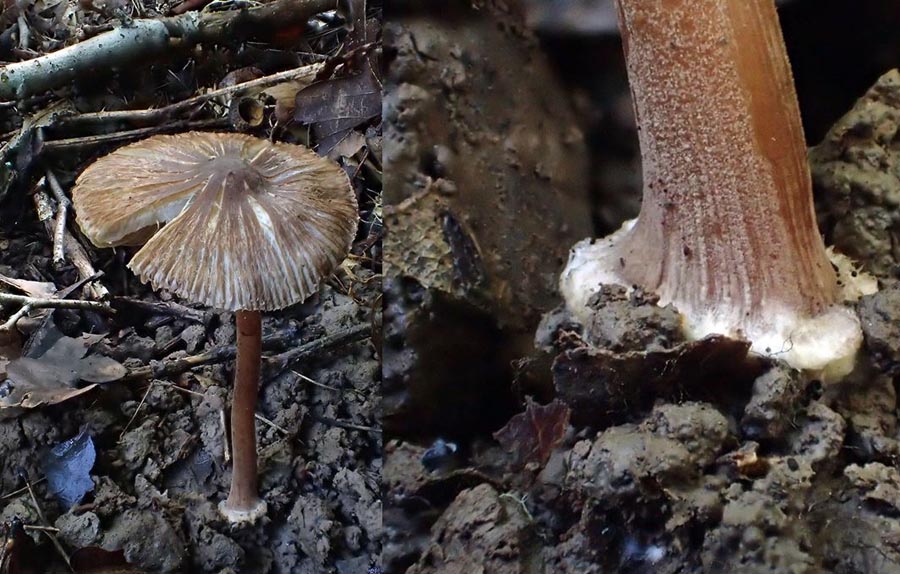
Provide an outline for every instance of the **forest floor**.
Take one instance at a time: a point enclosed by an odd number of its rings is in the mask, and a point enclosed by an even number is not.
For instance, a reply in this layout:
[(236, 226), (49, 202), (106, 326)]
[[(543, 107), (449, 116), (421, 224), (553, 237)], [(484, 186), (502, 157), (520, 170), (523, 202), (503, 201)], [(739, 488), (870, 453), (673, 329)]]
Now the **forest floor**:
[[(47, 74), (53, 85), (25, 82), (0, 98), (0, 396), (0, 540), (0, 571), (11, 574), (61, 572), (322, 573), (353, 574), (377, 570), (381, 548), (380, 346), (381, 268), (381, 194), (379, 53), (380, 3), (353, 2), (351, 12), (307, 8), (316, 2), (93, 1), (28, 0), (0, 5), (0, 61), (25, 62), (65, 47), (108, 41), (105, 49), (78, 52), (88, 62), (74, 76)], [(277, 141), (308, 145), (338, 162), (349, 175), (359, 203), (360, 228), (349, 257), (313, 298), (283, 311), (263, 315), (264, 361), (257, 420), (261, 495), (268, 505), (268, 516), (252, 526), (231, 526), (220, 516), (216, 505), (227, 496), (231, 473), (227, 424), (232, 383), (235, 330), (233, 315), (200, 306), (141, 284), (125, 267), (134, 249), (96, 249), (79, 231), (68, 194), (78, 174), (97, 157), (148, 135), (194, 130), (237, 131)], [(164, 21), (175, 36), (183, 23), (197, 21), (204, 31), (199, 38), (187, 33), (153, 52), (115, 43), (129, 31)], [(36, 304), (22, 311), (23, 297), (49, 299), (48, 309)], [(353, 113), (335, 104), (355, 97)], [(61, 309), (60, 300), (83, 301)]]
[[(577, 326), (562, 309), (544, 305), (542, 319), (518, 330), (504, 314), (532, 311), (522, 300), (506, 306), (490, 290), (467, 287), (462, 272), (473, 266), (444, 229), (444, 247), (422, 222), (435, 205), (462, 222), (478, 251), (485, 279), (515, 293), (519, 285), (491, 267), (517, 256), (515, 235), (497, 238), (485, 215), (454, 198), (481, 194), (515, 206), (519, 193), (536, 193), (512, 178), (540, 177), (550, 198), (577, 161), (534, 164), (518, 144), (526, 140), (539, 150), (550, 128), (564, 130), (570, 120), (560, 111), (570, 105), (592, 161), (589, 190), (577, 208), (560, 201), (517, 214), (522, 229), (574, 213), (591, 213), (598, 237), (636, 214), (640, 185), (636, 140), (618, 39), (611, 21), (572, 20), (595, 29), (546, 37), (540, 44), (522, 28), (514, 3), (488, 1), (439, 16), (411, 7), (389, 24), (386, 115), (399, 169), (391, 174), (397, 208), (390, 211), (391, 245), (418, 244), (426, 236), (433, 260), (387, 266), (385, 373), (385, 570), (393, 574), (539, 574), (760, 572), (836, 574), (900, 572), (900, 435), (895, 378), (900, 357), (900, 296), (897, 279), (900, 96), (900, 48), (893, 40), (867, 52), (850, 40), (839, 64), (869, 70), (863, 84), (839, 85), (798, 47), (794, 66), (812, 147), (811, 162), (820, 227), (827, 240), (879, 278), (882, 291), (856, 304), (866, 338), (855, 373), (840, 385), (827, 385), (801, 376), (776, 359), (750, 355), (747, 344), (718, 337), (684, 342), (675, 309), (658, 307), (652, 297), (608, 287), (594, 302), (594, 323)], [(817, 21), (823, 33), (836, 27), (873, 44), (872, 30), (900, 16), (892, 4), (873, 2), (850, 18), (837, 6), (798, 1), (783, 4), (782, 17), (789, 46), (816, 45)], [(550, 290), (561, 267), (555, 256), (560, 238), (537, 234), (531, 249), (545, 256), (526, 277), (547, 277)], [(590, 13), (598, 3), (570, 0), (530, 13), (532, 26), (551, 26), (541, 18)], [(471, 122), (449, 134), (434, 128), (483, 111), (490, 130)], [(535, 88), (526, 78), (540, 77), (543, 61), (559, 75)], [(515, 90), (502, 91), (509, 68), (520, 78)], [(454, 367), (426, 369), (434, 356)], [(482, 53), (469, 40), (470, 35), (492, 50)]]

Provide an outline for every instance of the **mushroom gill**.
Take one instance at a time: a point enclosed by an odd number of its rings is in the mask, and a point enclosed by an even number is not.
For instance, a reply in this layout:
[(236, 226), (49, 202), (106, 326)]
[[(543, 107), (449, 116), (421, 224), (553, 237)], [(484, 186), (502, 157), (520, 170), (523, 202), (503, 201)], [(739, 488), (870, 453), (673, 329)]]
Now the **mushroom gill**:
[(347, 176), (339, 166), (303, 147), (271, 142), (241, 134), (191, 132), (181, 134), (156, 136), (122, 148), (94, 162), (79, 176), (72, 194), (80, 227), (97, 246), (129, 245), (159, 229), (130, 261), (129, 268), (156, 289), (165, 288), (189, 300), (226, 310), (276, 310), (306, 299), (345, 257), (356, 231), (357, 203)]

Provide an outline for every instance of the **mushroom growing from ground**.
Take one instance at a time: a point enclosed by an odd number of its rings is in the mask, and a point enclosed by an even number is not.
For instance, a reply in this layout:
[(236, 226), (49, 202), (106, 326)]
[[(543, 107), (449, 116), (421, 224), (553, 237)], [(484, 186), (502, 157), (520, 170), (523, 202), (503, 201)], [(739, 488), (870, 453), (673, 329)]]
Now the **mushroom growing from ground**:
[(261, 311), (278, 310), (308, 298), (345, 258), (356, 232), (358, 216), (356, 198), (346, 174), (338, 165), (301, 146), (275, 143), (245, 135), (195, 132), (156, 136), (119, 149), (90, 165), (78, 178), (73, 193), (78, 225), (96, 246), (144, 245), (129, 262), (129, 268), (155, 289), (167, 289), (185, 299), (236, 313), (237, 355), (232, 417), (233, 473), (229, 497), (219, 507), (231, 522), (253, 521), (267, 511), (258, 493), (255, 418), (261, 355)]
[(590, 314), (589, 300), (602, 283), (637, 286), (660, 295), (660, 305), (673, 304), (682, 313), (687, 334), (695, 339), (714, 332), (751, 341), (753, 351), (783, 359), (793, 366), (826, 378), (837, 379), (851, 370), (862, 339), (858, 317), (842, 303), (876, 289), (875, 281), (854, 272), (848, 261), (837, 256), (834, 267), (817, 228), (797, 98), (773, 0), (619, 0), (618, 13), (638, 127), (643, 169), (644, 193), (639, 217), (602, 241), (584, 240), (575, 246), (559, 283), (568, 308), (582, 321)]

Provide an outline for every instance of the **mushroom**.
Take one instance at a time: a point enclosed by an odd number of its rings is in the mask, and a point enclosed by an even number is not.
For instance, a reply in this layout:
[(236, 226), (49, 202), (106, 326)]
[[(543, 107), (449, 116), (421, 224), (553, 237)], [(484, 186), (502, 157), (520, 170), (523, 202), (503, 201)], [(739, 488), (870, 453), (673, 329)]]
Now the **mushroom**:
[(232, 414), (233, 473), (230, 493), (219, 509), (233, 523), (255, 520), (267, 511), (258, 493), (255, 418), (261, 355), (261, 311), (278, 310), (306, 299), (346, 256), (357, 229), (357, 202), (347, 176), (339, 166), (301, 146), (272, 142), (241, 134), (195, 132), (156, 136), (119, 149), (93, 163), (79, 177), (72, 193), (79, 227), (97, 247), (144, 244), (127, 266), (155, 289), (167, 289), (185, 299), (236, 313), (237, 353)]
[(828, 253), (817, 228), (797, 98), (773, 0), (619, 0), (618, 13), (638, 128), (643, 170), (644, 192), (639, 216), (602, 241), (584, 240), (574, 246), (559, 284), (568, 308), (583, 322), (590, 313), (589, 300), (602, 283), (637, 286), (660, 295), (660, 305), (673, 304), (682, 314), (687, 335), (695, 339), (714, 333), (750, 340), (753, 351), (779, 357), (795, 367), (829, 379), (838, 379), (851, 370), (862, 339), (858, 317), (842, 303), (878, 289), (874, 279), (856, 272), (847, 259)]

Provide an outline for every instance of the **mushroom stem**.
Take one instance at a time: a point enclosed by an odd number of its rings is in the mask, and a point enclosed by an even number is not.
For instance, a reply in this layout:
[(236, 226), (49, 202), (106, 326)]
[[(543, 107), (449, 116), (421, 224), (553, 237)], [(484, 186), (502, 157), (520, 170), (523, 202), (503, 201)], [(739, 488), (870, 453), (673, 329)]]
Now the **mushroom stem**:
[(691, 0), (673, 1), (619, 0), (619, 10), (631, 86), (638, 120), (644, 178), (644, 196), (639, 220), (618, 250), (624, 259), (622, 275), (674, 302), (683, 312), (712, 306), (729, 309), (734, 325), (763, 310), (763, 302), (776, 302), (811, 316), (837, 301), (837, 283), (816, 225), (805, 146), (796, 96), (773, 0)]
[(259, 498), (257, 476), (257, 451), (255, 418), (261, 358), (261, 315), (259, 311), (241, 311), (236, 311), (237, 348), (236, 371), (231, 420), (233, 466), (231, 487), (228, 499), (220, 507), (223, 514), (233, 523), (254, 521), (266, 512), (266, 503)]
[[(588, 301), (601, 283), (636, 285), (660, 295), (660, 304), (674, 304), (684, 316), (688, 333), (697, 337), (717, 333), (749, 339), (757, 352), (779, 355), (800, 368), (821, 369), (835, 352), (853, 355), (861, 340), (858, 319), (839, 305), (843, 297), (816, 224), (805, 145), (793, 81), (773, 0), (618, 0), (620, 24), (637, 120), (643, 168), (644, 192), (639, 218), (603, 242), (576, 245), (560, 284), (570, 309), (583, 320), (589, 312)], [(834, 340), (820, 344), (824, 332), (835, 333)]]

